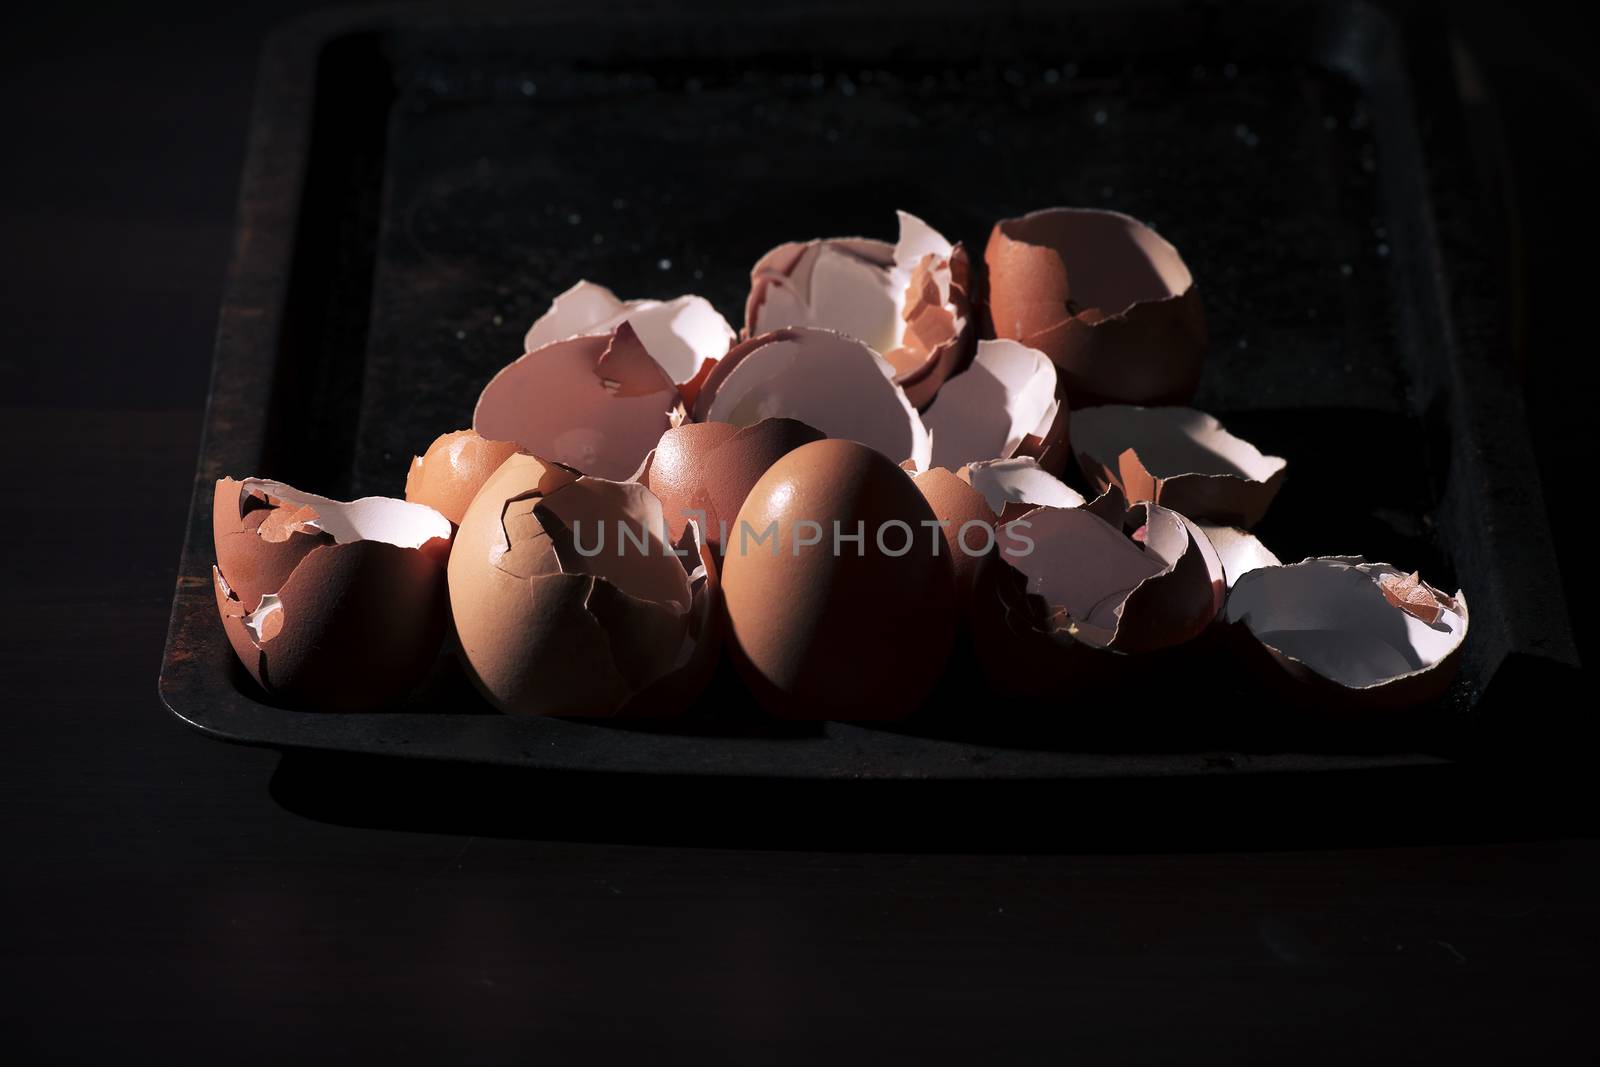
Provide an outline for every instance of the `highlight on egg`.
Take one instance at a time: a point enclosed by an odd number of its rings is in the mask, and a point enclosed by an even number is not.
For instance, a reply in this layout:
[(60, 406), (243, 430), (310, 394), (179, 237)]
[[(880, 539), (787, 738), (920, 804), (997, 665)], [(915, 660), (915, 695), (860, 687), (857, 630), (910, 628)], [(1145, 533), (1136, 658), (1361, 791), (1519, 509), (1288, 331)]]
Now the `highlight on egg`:
[(519, 450), (515, 442), (486, 440), (471, 428), (444, 434), (435, 439), (423, 455), (414, 456), (405, 481), (405, 500), (433, 507), (456, 525), (460, 523), (467, 507), (478, 490), (506, 458)]

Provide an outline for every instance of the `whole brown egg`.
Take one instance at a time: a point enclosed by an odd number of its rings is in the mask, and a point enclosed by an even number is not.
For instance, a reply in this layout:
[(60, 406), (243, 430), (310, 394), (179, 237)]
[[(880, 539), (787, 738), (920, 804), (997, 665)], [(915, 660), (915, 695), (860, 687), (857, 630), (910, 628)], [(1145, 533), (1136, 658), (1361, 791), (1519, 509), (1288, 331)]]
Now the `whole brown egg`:
[(915, 710), (940, 676), (951, 648), (957, 618), (955, 588), (949, 550), (933, 512), (909, 474), (880, 453), (852, 441), (831, 439), (803, 445), (774, 463), (749, 492), (726, 544), (723, 583), (733, 661), (759, 700), (773, 714), (783, 718), (853, 720), (905, 718)]

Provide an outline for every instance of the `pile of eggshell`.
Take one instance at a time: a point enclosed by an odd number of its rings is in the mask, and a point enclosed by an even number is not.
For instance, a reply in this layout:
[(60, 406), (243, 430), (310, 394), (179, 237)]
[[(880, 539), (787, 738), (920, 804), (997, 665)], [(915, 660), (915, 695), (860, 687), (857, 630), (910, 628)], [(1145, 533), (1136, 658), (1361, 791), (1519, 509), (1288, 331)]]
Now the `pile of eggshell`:
[[(1267, 511), (1287, 468), (1186, 404), (1199, 382), (1206, 336), (1197, 287), (1177, 251), (1146, 225), (1113, 211), (1056, 208), (1001, 221), (993, 228), (980, 277), (961, 246), (902, 212), (898, 243), (845, 237), (780, 245), (756, 262), (739, 335), (704, 298), (619, 300), (606, 287), (579, 281), (528, 330), (524, 353), (487, 382), (468, 429), (444, 434), (412, 462), (403, 500), (375, 496), (343, 504), (260, 478), (218, 481), (214, 512), (216, 601), (232, 647), (257, 682), (282, 700), (312, 709), (373, 709), (399, 700), (431, 670), (443, 641), (493, 706), (514, 714), (645, 717), (684, 713), (726, 654), (763, 707), (781, 718), (902, 719), (921, 706), (957, 647), (969, 650), (1000, 685), (1061, 695), (1108, 678), (1135, 678), (1180, 645), (1253, 663), (1313, 705), (1350, 709), (1414, 705), (1442, 695), (1467, 629), (1467, 603), (1389, 565), (1333, 556), (1284, 566), (1248, 531)], [(1089, 501), (1062, 479), (1074, 461), (1098, 496)], [(826, 527), (867, 534), (841, 542), (818, 534)], [(742, 540), (776, 525), (777, 544)]]

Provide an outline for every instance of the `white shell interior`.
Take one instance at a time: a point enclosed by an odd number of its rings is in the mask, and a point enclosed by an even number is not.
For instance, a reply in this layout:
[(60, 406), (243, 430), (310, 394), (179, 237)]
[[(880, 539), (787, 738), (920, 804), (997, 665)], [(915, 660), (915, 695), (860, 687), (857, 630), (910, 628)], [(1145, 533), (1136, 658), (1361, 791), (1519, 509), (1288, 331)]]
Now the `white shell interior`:
[(1227, 587), (1231, 589), (1239, 577), (1250, 571), (1265, 567), (1282, 565), (1280, 559), (1264, 546), (1260, 540), (1252, 534), (1236, 527), (1197, 524), (1201, 531), (1211, 543), (1220, 559)]
[(1264, 482), (1286, 466), (1283, 458), (1265, 455), (1253, 445), (1229, 433), (1214, 416), (1188, 407), (1143, 407), (1124, 405), (1107, 405), (1074, 410), (1069, 432), (1074, 450), (1115, 471), (1120, 454), (1134, 448), (1143, 467), (1155, 478), (1169, 478), (1183, 474), (1224, 475)]
[(349, 502), (342, 502), (300, 491), (280, 482), (252, 478), (241, 481), (241, 505), (250, 490), (257, 489), (274, 499), (293, 505), (312, 507), (317, 516), (306, 525), (327, 532), (339, 545), (363, 540), (382, 542), (406, 548), (417, 548), (434, 538), (448, 539), (451, 535), (450, 521), (432, 507), (390, 497), (368, 497)]
[(1032, 456), (969, 464), (966, 469), (966, 480), (983, 496), (996, 515), (1002, 514), (1007, 503), (1027, 504), (1059, 508), (1078, 508), (1085, 504), (1085, 498), (1059, 479), (1043, 470)]
[(704, 421), (750, 426), (768, 417), (797, 418), (830, 437), (857, 441), (879, 451), (897, 463), (910, 459), (920, 471), (929, 465), (932, 448), (928, 431), (904, 392), (893, 380), (894, 368), (878, 354), (854, 338), (830, 330), (799, 329), (749, 351), (731, 370), (715, 391)]
[(582, 280), (555, 298), (549, 310), (532, 325), (525, 338), (524, 350), (529, 353), (552, 342), (572, 337), (608, 333), (624, 320), (633, 327), (649, 354), (675, 382), (680, 384), (693, 378), (705, 361), (720, 359), (731, 345), (736, 334), (724, 318), (702, 296), (686, 295), (665, 301), (650, 299), (622, 301), (607, 287)]
[[(1003, 527), (1002, 550), (1008, 563), (1028, 579), (1028, 591), (1042, 597), (1054, 610), (1065, 612), (1075, 622), (1101, 632), (1102, 641), (1114, 634), (1125, 600), (1143, 581), (1167, 571), (1171, 564), (1163, 557), (1173, 531), (1187, 541), (1181, 522), (1151, 524), (1153, 536), (1143, 548), (1120, 530), (1087, 510), (1051, 507), (1036, 510)], [(1032, 541), (1032, 551), (1025, 551), (1021, 535)]]
[(1261, 642), (1334, 682), (1352, 688), (1369, 688), (1432, 667), (1460, 645), (1468, 627), (1465, 612), (1444, 610), (1432, 626), (1389, 604), (1377, 584), (1381, 575), (1402, 573), (1386, 564), (1364, 564), (1347, 558), (1310, 559), (1297, 564), (1253, 570), (1239, 578), (1230, 593), (1226, 610), (1228, 621), (1244, 623)]
[(968, 463), (1012, 457), (1027, 435), (1045, 433), (1059, 409), (1055, 366), (1043, 353), (1013, 340), (980, 340), (972, 366), (945, 382), (924, 419), (932, 435), (932, 465), (956, 469)]

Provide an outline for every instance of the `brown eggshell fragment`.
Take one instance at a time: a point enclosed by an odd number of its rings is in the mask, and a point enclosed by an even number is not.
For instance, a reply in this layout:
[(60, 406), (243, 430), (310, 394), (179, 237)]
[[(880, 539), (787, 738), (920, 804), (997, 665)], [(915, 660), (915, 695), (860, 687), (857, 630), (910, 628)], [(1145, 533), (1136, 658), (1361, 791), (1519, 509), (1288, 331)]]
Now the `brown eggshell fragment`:
[(1150, 500), (1199, 520), (1248, 529), (1259, 521), (1283, 484), (1287, 463), (1280, 457), (1263, 455), (1255, 446), (1229, 433), (1216, 418), (1191, 408), (1107, 405), (1080, 409), (1074, 413), (1070, 439), (1084, 474), (1100, 489), (1116, 483), (1131, 501)]
[(738, 516), (738, 533), (727, 547), (722, 577), (733, 662), (763, 705), (775, 716), (794, 719), (899, 719), (912, 713), (942, 673), (954, 636), (957, 612), (951, 564), (934, 513), (908, 474), (878, 452), (852, 441), (824, 440), (800, 447), (775, 463), (753, 487)]
[(661, 500), (673, 544), (682, 538), (691, 520), (699, 522), (713, 551), (720, 557), (724, 541), (750, 489), (773, 463), (798, 447), (825, 438), (823, 433), (795, 419), (772, 418), (744, 427), (719, 422), (687, 423), (663, 434), (639, 479)]
[(1200, 523), (1199, 527), (1216, 550), (1222, 565), (1227, 587), (1231, 589), (1241, 575), (1260, 568), (1281, 565), (1281, 560), (1267, 548), (1255, 535), (1235, 527), (1217, 526)]
[(518, 447), (514, 442), (486, 440), (473, 430), (467, 429), (443, 434), (434, 441), (422, 456), (414, 456), (406, 480), (405, 499), (432, 507), (458, 526), (468, 505), (486, 480)]
[(521, 452), (509, 458), (476, 495), (458, 531), (448, 570), (450, 604), (466, 672), (491, 703), (506, 713), (572, 716), (667, 715), (681, 711), (708, 675), (716, 637), (716, 579), (702, 552), (682, 560), (663, 539), (665, 523), (659, 502), (644, 486), (582, 476)]
[(573, 337), (556, 341), (523, 355), (501, 370), (483, 390), (474, 413), (473, 429), (486, 439), (515, 442), (521, 450), (602, 478), (621, 480), (632, 475), (663, 432), (671, 426), (671, 412), (680, 400), (677, 387), (645, 349), (633, 327), (625, 321), (608, 334)]
[(1044, 354), (1011, 340), (980, 341), (973, 362), (966, 370), (947, 381), (933, 405), (922, 415), (932, 437), (931, 464), (953, 470), (970, 463), (1014, 457), (1028, 444), (1035, 455), (1046, 454), (1057, 463), (1065, 460), (1069, 410), (1060, 395), (1055, 367)]
[[(262, 687), (284, 701), (322, 710), (364, 710), (393, 702), (419, 682), (432, 666), (445, 627), (443, 561), (450, 544), (450, 523), (443, 515), (423, 505), (376, 497), (341, 503), (261, 479), (222, 479), (218, 484), (214, 505), (219, 562), (213, 573), (218, 608), (229, 640), (242, 663)], [(228, 575), (230, 565), (246, 576), (252, 587), (247, 591)]]
[(712, 365), (723, 356), (736, 338), (733, 329), (708, 301), (690, 294), (665, 301), (652, 299), (620, 300), (608, 287), (582, 280), (555, 298), (548, 311), (531, 326), (524, 340), (527, 353), (569, 337), (608, 334), (625, 321), (633, 328), (648, 353), (676, 385), (684, 386), (702, 379)]
[(1204, 316), (1192, 275), (1174, 247), (1144, 224), (1122, 213), (1097, 209), (1050, 208), (996, 223), (984, 255), (988, 269), (988, 314), (995, 337), (1014, 339), (1046, 353), (1059, 367), (1072, 407), (1105, 403), (1184, 403), (1192, 397), (1200, 377), (1206, 339)]
[(914, 476), (913, 481), (928, 503), (940, 525), (950, 558), (958, 592), (963, 601), (969, 600), (978, 582), (980, 571), (997, 547), (995, 531), (999, 521), (999, 514), (982, 495), (958, 475), (942, 467), (935, 467)]
[(968, 360), (976, 327), (971, 309), (969, 267), (964, 247), (952, 244), (919, 218), (899, 211), (900, 236), (897, 244), (863, 238), (834, 238), (782, 244), (763, 255), (751, 272), (751, 289), (746, 304), (745, 337), (752, 337), (791, 326), (829, 329), (856, 338), (874, 350), (894, 368), (894, 378), (917, 408), (931, 401), (944, 381)]
[(893, 383), (894, 369), (879, 355), (855, 338), (823, 328), (792, 328), (763, 334), (736, 345), (711, 373), (693, 408), (695, 420), (749, 426), (769, 417), (799, 420), (831, 437), (856, 441), (876, 449), (896, 463), (912, 460), (920, 470), (929, 466), (932, 442), (925, 425), (903, 390)]
[(1178, 645), (1200, 634), (1218, 614), (1227, 591), (1221, 562), (1205, 535), (1187, 518), (1156, 505), (1138, 504), (1128, 509), (1120, 524), (1106, 521), (1094, 504), (1075, 509), (1046, 507), (1036, 509), (1001, 529), (1001, 558), (1027, 578), (1027, 593), (1045, 601), (1049, 630), (1063, 632), (1082, 643), (1119, 652), (1145, 652)]
[(1411, 707), (1441, 698), (1452, 683), (1468, 628), (1468, 607), (1461, 591), (1450, 598), (1386, 563), (1367, 563), (1359, 557), (1321, 557), (1290, 565), (1259, 568), (1239, 577), (1230, 591), (1225, 618), (1250, 634), (1280, 672), (1320, 702), (1346, 712)]

